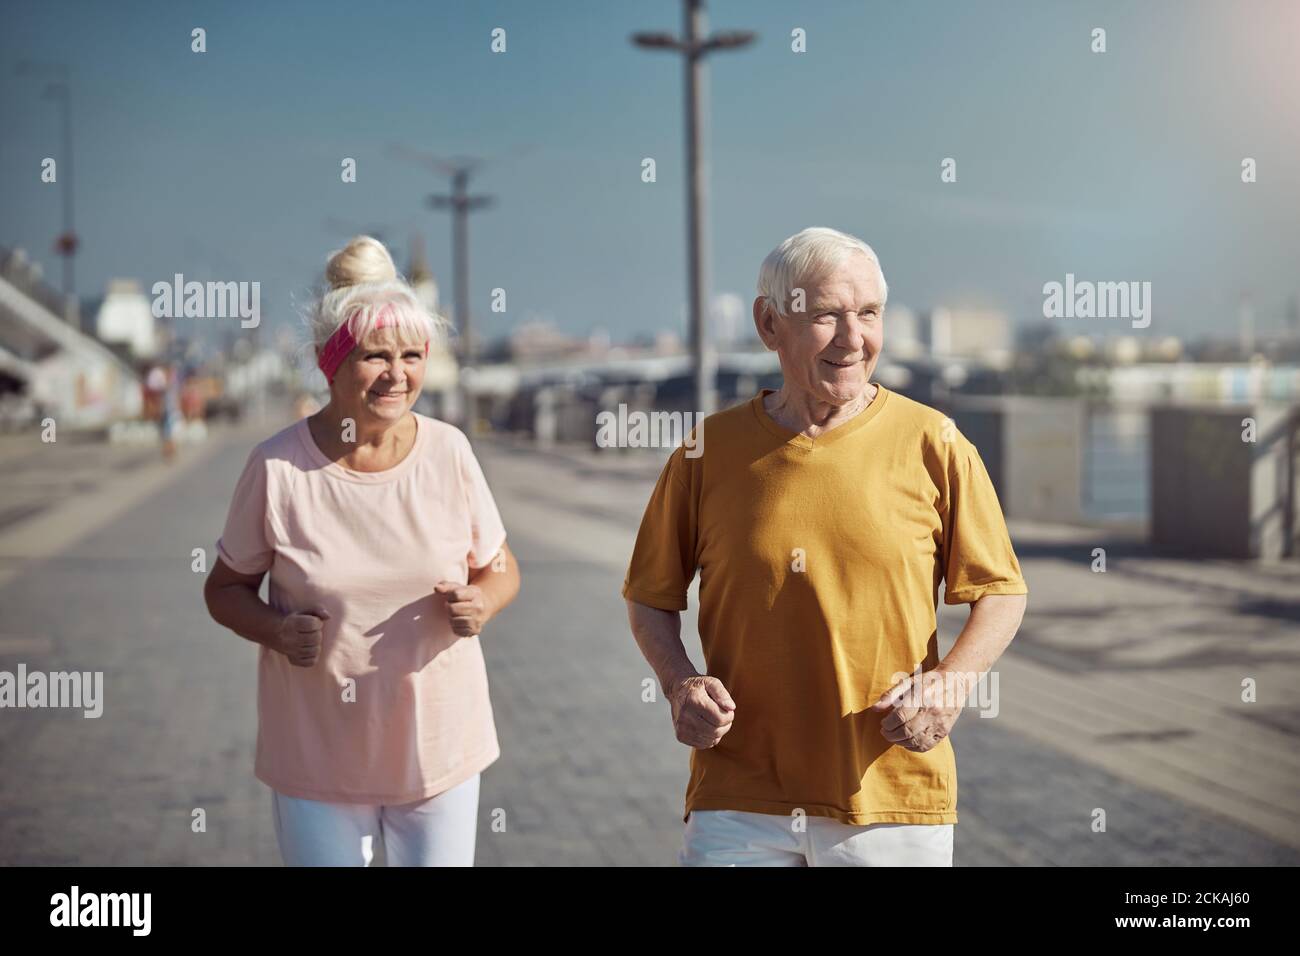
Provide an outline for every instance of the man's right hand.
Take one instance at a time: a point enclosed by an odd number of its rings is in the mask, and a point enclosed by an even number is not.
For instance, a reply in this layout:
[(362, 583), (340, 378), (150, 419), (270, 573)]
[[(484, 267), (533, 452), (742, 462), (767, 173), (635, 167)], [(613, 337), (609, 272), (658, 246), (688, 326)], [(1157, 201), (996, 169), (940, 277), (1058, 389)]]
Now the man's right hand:
[(677, 739), (688, 746), (698, 749), (708, 749), (716, 746), (730, 729), (733, 722), (736, 705), (720, 680), (714, 677), (695, 675), (676, 681), (669, 693), (671, 711)]
[(288, 614), (282, 621), (276, 639), (276, 649), (285, 655), (293, 666), (308, 667), (313, 666), (318, 660), (322, 645), (322, 634), (323, 622), (329, 619), (329, 613), (320, 607), (310, 612)]

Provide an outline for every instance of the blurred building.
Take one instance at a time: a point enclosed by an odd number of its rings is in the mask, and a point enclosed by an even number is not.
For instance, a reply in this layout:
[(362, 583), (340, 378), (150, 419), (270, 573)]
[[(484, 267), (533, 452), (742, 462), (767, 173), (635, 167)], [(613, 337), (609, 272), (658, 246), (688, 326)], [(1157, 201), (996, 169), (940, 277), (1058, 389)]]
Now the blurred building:
[(924, 337), (925, 330), (920, 316), (904, 304), (892, 305), (887, 304), (884, 313), (884, 353), (893, 358), (902, 359), (911, 359), (921, 357), (929, 348)]
[(99, 340), (110, 347), (120, 345), (129, 357), (136, 361), (152, 358), (158, 354), (160, 344), (157, 327), (150, 300), (144, 293), (139, 283), (133, 279), (114, 279), (109, 281), (106, 296), (97, 304), (94, 327)]
[(719, 348), (733, 348), (739, 345), (756, 339), (756, 331), (749, 316), (748, 303), (735, 293), (722, 293), (715, 296), (710, 305), (710, 320), (713, 341)]
[[(422, 391), (423, 412), (437, 417), (454, 418), (459, 415), (459, 367), (449, 341), (451, 329), (448, 323), (448, 335), (443, 341), (431, 344), (426, 363)], [(425, 258), (423, 238), (417, 234), (412, 238), (412, 256), (407, 275), (409, 284), (430, 315), (438, 316), (439, 293), (438, 286)]]
[(585, 352), (586, 345), (585, 341), (563, 334), (551, 321), (541, 320), (523, 321), (514, 327), (509, 337), (509, 355), (513, 361), (523, 363), (552, 360), (567, 357), (577, 357)]
[(1011, 360), (1013, 343), (1012, 326), (1008, 315), (1000, 310), (936, 307), (929, 312), (921, 326), (922, 341), (932, 356), (940, 358), (955, 357), (980, 359), (994, 365), (1007, 365)]
[(1192, 363), (1188, 362), (1136, 363), (1114, 368), (1093, 370), (1091, 374), (1104, 376), (1111, 400), (1144, 403), (1162, 401), (1211, 402), (1277, 401), (1288, 403), (1300, 403), (1300, 365), (1276, 365), (1262, 361), (1245, 363)]
[(412, 239), (412, 254), (408, 276), (408, 281), (418, 298), (432, 314), (437, 314), (439, 293), (437, 284), (426, 260), (422, 235), (416, 234)]
[(658, 330), (653, 337), (651, 348), (655, 355), (675, 355), (684, 351), (684, 345), (679, 334), (673, 330)]
[(94, 338), (80, 332), (81, 318), (76, 298), (66, 298), (43, 282), (39, 265), (31, 262), (22, 250), (0, 250), (0, 422), (10, 427), (32, 426), (48, 415), (65, 427), (80, 428), (104, 426), (118, 419), (138, 416), (142, 405), (140, 384), (133, 366)]

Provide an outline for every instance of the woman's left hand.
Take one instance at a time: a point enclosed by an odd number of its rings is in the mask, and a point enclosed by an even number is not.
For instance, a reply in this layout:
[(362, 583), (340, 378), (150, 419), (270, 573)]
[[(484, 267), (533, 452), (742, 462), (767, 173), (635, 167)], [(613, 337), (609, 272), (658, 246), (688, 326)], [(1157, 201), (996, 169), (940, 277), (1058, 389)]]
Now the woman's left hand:
[(490, 615), (481, 588), (471, 584), (462, 584), (451, 581), (440, 581), (435, 588), (435, 592), (446, 598), (449, 617), (454, 633), (460, 636), (477, 636)]

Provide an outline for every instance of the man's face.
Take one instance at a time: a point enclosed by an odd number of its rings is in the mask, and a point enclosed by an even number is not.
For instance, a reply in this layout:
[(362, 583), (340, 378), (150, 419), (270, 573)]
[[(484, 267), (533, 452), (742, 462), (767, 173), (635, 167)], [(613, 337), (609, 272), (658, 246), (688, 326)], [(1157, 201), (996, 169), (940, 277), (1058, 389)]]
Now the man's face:
[(880, 269), (866, 253), (854, 252), (838, 267), (823, 275), (804, 279), (804, 311), (794, 311), (798, 301), (787, 302), (788, 315), (775, 315), (771, 309), (764, 309), (762, 298), (754, 300), (754, 318), (760, 336), (767, 347), (777, 351), (787, 388), (807, 394), (813, 400), (839, 406), (853, 402), (863, 395), (874, 372), (883, 343), (883, 290)]

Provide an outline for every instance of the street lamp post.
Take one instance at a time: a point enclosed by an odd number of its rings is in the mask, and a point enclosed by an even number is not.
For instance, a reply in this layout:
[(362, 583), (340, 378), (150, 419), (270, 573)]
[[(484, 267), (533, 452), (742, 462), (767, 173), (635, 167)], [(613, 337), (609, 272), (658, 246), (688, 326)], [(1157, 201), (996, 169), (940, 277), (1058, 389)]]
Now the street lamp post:
[(472, 157), (443, 158), (401, 145), (394, 145), (389, 148), (390, 155), (416, 163), (451, 178), (451, 195), (430, 195), (427, 200), (430, 207), (436, 209), (450, 209), (452, 213), (452, 239), (454, 320), (460, 335), (460, 396), (466, 419), (466, 432), (473, 436), (477, 430), (477, 417), (464, 371), (473, 367), (475, 352), (472, 336), (469, 295), (468, 213), (489, 206), (493, 201), (492, 197), (484, 195), (472, 196), (468, 194), (470, 174), (483, 164), (483, 160)]
[[(470, 196), (468, 192), (470, 175), (485, 164), (484, 159), (464, 156), (446, 159), (401, 145), (392, 145), (389, 150), (391, 155), (413, 162), (451, 178), (451, 195), (431, 195), (427, 202), (434, 209), (449, 209), (452, 213), (453, 294), (455, 322), (461, 335), (461, 395), (468, 417), (466, 431), (473, 436), (477, 427), (476, 411), (471, 407), (471, 394), (463, 372), (472, 367), (476, 359), (469, 294), (468, 214), (490, 206), (494, 201), (493, 197), (485, 195)], [(518, 157), (532, 150), (532, 146), (525, 146), (515, 152)]]
[(431, 207), (437, 209), (450, 209), (452, 213), (453, 290), (455, 315), (461, 338), (461, 389), (462, 403), (466, 417), (466, 432), (471, 435), (476, 434), (478, 417), (473, 393), (463, 374), (465, 370), (474, 368), (476, 355), (469, 298), (469, 273), (468, 218), (469, 212), (488, 207), (492, 202), (492, 197), (484, 195), (472, 196), (467, 193), (471, 166), (463, 165), (454, 169), (451, 174), (452, 190), (450, 195), (431, 195), (428, 200)]
[(75, 296), (74, 258), (78, 243), (74, 225), (74, 213), (73, 136), (70, 82), (66, 79), (66, 69), (63, 81), (49, 84), (46, 95), (59, 100), (63, 106), (64, 184), (64, 232), (59, 238), (58, 247), (64, 261), (63, 278), (64, 293), (68, 296)]
[(706, 37), (707, 23), (703, 0), (684, 0), (684, 36), (681, 40), (668, 33), (636, 33), (632, 39), (634, 44), (646, 49), (670, 49), (684, 54), (685, 105), (686, 121), (688, 292), (695, 386), (696, 414), (707, 415), (715, 411), (715, 360), (707, 334), (707, 301), (710, 282), (707, 220), (708, 168), (705, 138), (707, 113), (707, 77), (703, 59), (712, 50), (741, 48), (751, 43), (756, 35), (750, 31), (725, 31)]
[(469, 302), (468, 213), (490, 206), (493, 197), (484, 195), (474, 196), (468, 195), (469, 167), (460, 167), (451, 172), (452, 190), (450, 195), (433, 195), (429, 197), (430, 207), (437, 209), (450, 209), (452, 213), (452, 240), (454, 299), (456, 316), (462, 338), (462, 353), (464, 365), (473, 367), (475, 359), (475, 348), (471, 333), (471, 317)]
[(63, 154), (58, 165), (58, 176), (63, 186), (63, 232), (56, 238), (55, 251), (63, 258), (63, 293), (69, 298), (75, 295), (74, 257), (79, 244), (74, 225), (74, 198), (73, 135), (70, 72), (67, 64), (24, 61), (18, 65), (17, 72), (21, 75), (45, 73), (57, 77), (46, 84), (43, 97), (59, 101), (62, 108), (61, 126)]

